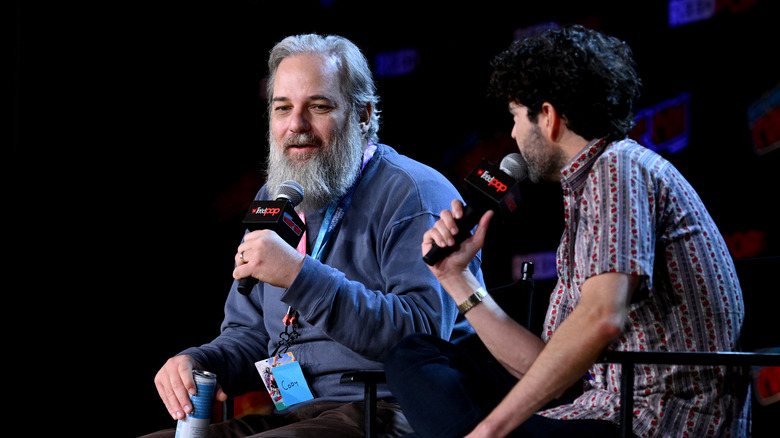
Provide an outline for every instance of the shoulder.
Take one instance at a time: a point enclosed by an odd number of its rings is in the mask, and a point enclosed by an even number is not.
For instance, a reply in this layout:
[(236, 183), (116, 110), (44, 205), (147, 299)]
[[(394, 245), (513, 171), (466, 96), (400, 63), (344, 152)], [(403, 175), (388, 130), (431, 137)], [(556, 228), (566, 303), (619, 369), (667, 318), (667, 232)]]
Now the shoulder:
[(377, 153), (374, 161), (376, 177), (381, 178), (384, 184), (390, 186), (399, 186), (408, 185), (424, 192), (433, 191), (442, 191), (450, 193), (457, 191), (451, 182), (437, 170), (421, 162), (399, 153), (388, 145), (378, 145)]
[(415, 209), (430, 210), (437, 213), (448, 207), (453, 199), (461, 199), (460, 195), (452, 183), (443, 175), (432, 167), (399, 153), (389, 146), (380, 144), (374, 156), (367, 166), (363, 178), (367, 184), (362, 189), (374, 196), (380, 195), (385, 200), (393, 199), (397, 201), (404, 198), (406, 202), (416, 204)]
[(621, 178), (653, 180), (670, 172), (676, 175), (680, 174), (669, 161), (657, 153), (629, 139), (625, 139), (608, 144), (603, 153), (597, 160), (594, 166), (594, 171), (621, 176)]
[(270, 196), (271, 196), (268, 189), (267, 184), (263, 184), (263, 185), (256, 194), (255, 196), (255, 200), (266, 200), (271, 199)]
[(385, 172), (396, 173), (400, 176), (405, 176), (411, 179), (437, 179), (450, 185), (449, 181), (437, 170), (421, 162), (407, 156), (399, 153), (391, 147), (386, 145), (378, 145), (377, 152), (378, 158), (377, 163), (384, 168)]

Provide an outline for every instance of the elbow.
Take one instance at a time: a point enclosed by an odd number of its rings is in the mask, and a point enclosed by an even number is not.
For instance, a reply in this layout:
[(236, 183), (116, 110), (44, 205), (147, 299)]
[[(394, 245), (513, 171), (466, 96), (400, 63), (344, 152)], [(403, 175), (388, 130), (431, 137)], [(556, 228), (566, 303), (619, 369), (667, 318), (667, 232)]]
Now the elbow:
[(608, 345), (617, 338), (619, 337), (623, 330), (625, 321), (625, 316), (622, 314), (618, 314), (610, 313), (596, 319), (595, 320), (596, 335), (599, 340), (604, 346)]
[(610, 343), (620, 335), (622, 331), (622, 325), (618, 323), (611, 319), (600, 322), (598, 326), (598, 336), (602, 339), (607, 343)]
[(627, 316), (625, 312), (618, 308), (601, 306), (597, 307), (588, 307), (582, 307), (584, 321), (588, 321), (587, 323), (591, 339), (596, 343), (602, 346), (606, 346), (619, 337), (623, 330)]

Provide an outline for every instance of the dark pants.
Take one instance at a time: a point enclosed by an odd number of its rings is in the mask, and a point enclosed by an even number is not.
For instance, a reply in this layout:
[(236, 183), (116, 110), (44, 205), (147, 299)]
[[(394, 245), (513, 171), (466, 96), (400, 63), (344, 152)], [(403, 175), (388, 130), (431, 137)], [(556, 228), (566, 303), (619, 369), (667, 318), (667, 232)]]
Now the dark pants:
[[(301, 438), (364, 438), (364, 403), (360, 402), (347, 403), (333, 402), (314, 402), (302, 406), (289, 414), (281, 415), (250, 415), (210, 425), (208, 438), (237, 438), (241, 437), (284, 438), (296, 437)], [(377, 436), (385, 438), (401, 436), (412, 431), (398, 405), (379, 400), (377, 406)], [(146, 435), (144, 438), (174, 438), (175, 428)]]
[[(476, 336), (461, 345), (455, 345), (434, 336), (417, 334), (408, 336), (392, 349), (385, 363), (385, 369), (390, 390), (400, 403), (408, 420), (415, 432), (415, 436), (428, 438), (441, 437), (463, 437), (491, 412), (517, 382), (489, 353)], [(513, 437), (616, 437), (620, 434), (617, 426), (607, 421), (591, 420), (556, 420), (534, 415), (508, 436)]]

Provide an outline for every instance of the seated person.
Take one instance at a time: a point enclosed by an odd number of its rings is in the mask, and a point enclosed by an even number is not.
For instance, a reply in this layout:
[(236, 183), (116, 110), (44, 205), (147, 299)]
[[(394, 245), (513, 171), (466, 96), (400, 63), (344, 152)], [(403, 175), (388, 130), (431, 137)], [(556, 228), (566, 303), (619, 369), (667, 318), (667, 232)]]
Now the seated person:
[[(404, 339), (386, 359), (387, 380), (417, 435), (427, 437), (617, 437), (620, 406), (620, 365), (594, 363), (604, 350), (735, 351), (744, 315), (743, 298), (733, 263), (720, 232), (693, 188), (666, 159), (626, 138), (633, 123), (632, 104), (640, 86), (629, 47), (617, 39), (577, 26), (553, 29), (514, 44), (493, 60), (492, 91), (506, 100), (515, 122), (511, 133), (527, 163), (530, 180), (559, 180), (563, 189), (565, 228), (557, 252), (558, 282), (551, 296), (541, 339), (505, 315), (466, 267), (482, 246), (492, 212), (485, 213), (475, 233), (446, 258), (430, 267), (493, 356), (477, 357), (441, 339), (419, 334)], [(635, 368), (633, 434), (642, 437), (747, 437), (750, 426), (749, 386), (743, 369), (723, 366), (642, 365)], [(463, 214), (461, 202), (457, 201), (425, 235), (421, 248), (424, 255), (432, 245), (451, 246), (458, 231), (455, 219)], [(548, 404), (587, 374), (583, 394), (574, 400), (551, 408)]]
[[(351, 41), (334, 36), (303, 35), (285, 38), (270, 52), (268, 93), (270, 113), (268, 179), (256, 197), (261, 200), (276, 199), (276, 189), (283, 181), (296, 180), (304, 189), (304, 200), (295, 208), (307, 221), (306, 255), (295, 250), (270, 229), (247, 233), (236, 254), (235, 281), (227, 298), (221, 334), (207, 345), (191, 348), (168, 360), (154, 379), (160, 396), (173, 419), (181, 419), (192, 410), (193, 369), (215, 372), (218, 380), (217, 401), (264, 387), (254, 363), (271, 357), (279, 347), (287, 348), (300, 365), (314, 399), (269, 415), (250, 415), (210, 426), (210, 437), (230, 436), (363, 437), (363, 387), (340, 384), (340, 375), (348, 370), (382, 368), (387, 351), (407, 334), (424, 333), (444, 339), (456, 339), (473, 331), (419, 255), (419, 239), (459, 192), (441, 174), (377, 142), (378, 114), (374, 83), (365, 57)], [(390, 395), (385, 385), (379, 386), (378, 431), (381, 436), (398, 436), (410, 430), (398, 405), (386, 400)], [(237, 292), (237, 280), (251, 276), (260, 281), (247, 297)], [(279, 336), (291, 328), (298, 336), (291, 345), (281, 345)], [(466, 268), (480, 281), (479, 257), (475, 255)], [(289, 327), (288, 308), (298, 317)], [(174, 436), (173, 429), (150, 436)]]

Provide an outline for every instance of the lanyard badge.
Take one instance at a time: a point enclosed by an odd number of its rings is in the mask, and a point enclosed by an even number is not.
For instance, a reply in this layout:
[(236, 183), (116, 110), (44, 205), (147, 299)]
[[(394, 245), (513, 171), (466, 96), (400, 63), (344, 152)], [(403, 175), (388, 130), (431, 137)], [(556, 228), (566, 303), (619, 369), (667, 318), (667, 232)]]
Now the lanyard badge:
[[(293, 405), (313, 398), (301, 368), (293, 353), (288, 351), (300, 336), (298, 329), (298, 312), (290, 306), (282, 320), (285, 329), (279, 335), (279, 341), (270, 358), (256, 362), (255, 365), (277, 409), (281, 410)], [(350, 204), (355, 190), (362, 176), (362, 171), (375, 152), (377, 146), (370, 142), (364, 152), (361, 173), (343, 198), (329, 207), (324, 218), (313, 249), (311, 254), (313, 258), (321, 261), (324, 257), (329, 240), (337, 229), (346, 211)], [(305, 255), (305, 237), (297, 249)], [(300, 218), (305, 221), (302, 213)]]
[(278, 356), (278, 355), (286, 353), (301, 334), (297, 331), (297, 320), (298, 312), (290, 307), (288, 307), (288, 311), (284, 317), (283, 322), (285, 327), (284, 331), (279, 334), (279, 341), (274, 351), (271, 356), (273, 358)]

